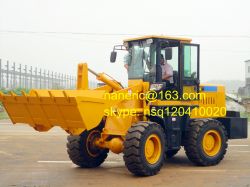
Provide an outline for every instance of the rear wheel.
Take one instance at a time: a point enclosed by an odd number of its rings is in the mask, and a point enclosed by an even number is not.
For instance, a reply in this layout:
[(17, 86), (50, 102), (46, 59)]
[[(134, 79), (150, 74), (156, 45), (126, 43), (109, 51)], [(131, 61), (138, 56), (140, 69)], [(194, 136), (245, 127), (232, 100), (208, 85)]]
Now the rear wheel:
[(188, 130), (185, 136), (185, 146), (184, 146), (186, 154), (189, 159), (189, 160), (198, 165), (205, 166), (215, 165), (219, 163), (224, 157), (228, 145), (227, 142), (227, 133), (224, 126), (218, 121), (217, 120), (209, 119), (196, 119), (191, 122), (188, 128)]
[(136, 175), (143, 176), (149, 176), (154, 175), (159, 172), (164, 162), (165, 152), (165, 135), (163, 130), (161, 126), (156, 123), (150, 122), (139, 122), (131, 127), (128, 131), (124, 144), (124, 157), (125, 164), (129, 171)]
[(81, 135), (77, 136), (71, 136), (73, 135), (68, 136), (67, 150), (69, 157), (72, 161), (75, 164), (83, 168), (92, 168), (97, 167), (103, 163), (106, 158), (108, 153), (108, 149), (103, 149), (99, 148), (94, 145), (95, 140), (100, 137), (100, 130), (96, 129), (95, 129), (88, 131), (84, 131)]

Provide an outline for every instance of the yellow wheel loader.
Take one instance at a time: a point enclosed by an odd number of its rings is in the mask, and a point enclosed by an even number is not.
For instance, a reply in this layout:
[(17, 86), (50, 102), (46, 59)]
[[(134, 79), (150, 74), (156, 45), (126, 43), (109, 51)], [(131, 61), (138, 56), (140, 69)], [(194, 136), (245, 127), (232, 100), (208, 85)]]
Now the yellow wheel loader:
[[(104, 162), (108, 154), (109, 150), (117, 154), (123, 153), (125, 164), (129, 171), (138, 176), (149, 176), (157, 174), (160, 170), (165, 160), (174, 156), (183, 146), (189, 160), (200, 166), (209, 166), (218, 164), (223, 158), (226, 152), (228, 144), (228, 139), (240, 139), (247, 138), (247, 118), (241, 118), (239, 112), (226, 110), (225, 87), (218, 85), (200, 84), (200, 48), (198, 44), (192, 44), (191, 39), (152, 35), (124, 40), (123, 45), (114, 46), (110, 58), (110, 62), (115, 62), (118, 50), (126, 50), (125, 63), (128, 75), (128, 88), (124, 86), (105, 73), (97, 73), (87, 67), (86, 63), (79, 64), (78, 71), (77, 90), (31, 90), (29, 94), (23, 93), (20, 97), (13, 93), (0, 95), (1, 100), (13, 124), (20, 123), (26, 123), (38, 131), (47, 131), (55, 126), (59, 126), (69, 134), (68, 138), (67, 149), (69, 156), (73, 163), (83, 168), (96, 168)], [(95, 75), (97, 79), (103, 82), (103, 86), (93, 89), (88, 88), (88, 72)]]

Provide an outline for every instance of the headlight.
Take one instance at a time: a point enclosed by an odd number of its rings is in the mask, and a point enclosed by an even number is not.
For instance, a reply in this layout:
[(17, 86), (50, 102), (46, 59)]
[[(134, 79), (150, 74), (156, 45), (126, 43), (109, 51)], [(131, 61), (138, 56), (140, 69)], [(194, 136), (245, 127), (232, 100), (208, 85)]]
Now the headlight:
[(162, 89), (163, 88), (163, 84), (151, 84), (150, 86), (150, 90), (158, 91)]

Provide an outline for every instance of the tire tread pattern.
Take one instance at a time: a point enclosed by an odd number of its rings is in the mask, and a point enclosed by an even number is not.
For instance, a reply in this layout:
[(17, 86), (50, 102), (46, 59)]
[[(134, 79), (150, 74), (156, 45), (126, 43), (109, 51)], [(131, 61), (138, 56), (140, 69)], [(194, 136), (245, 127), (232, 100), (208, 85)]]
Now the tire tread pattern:
[(145, 133), (149, 131), (153, 128), (157, 128), (161, 132), (165, 139), (165, 134), (161, 126), (153, 122), (143, 121), (144, 122), (139, 122), (131, 126), (125, 138), (124, 147), (124, 154), (123, 158), (125, 162), (125, 164), (129, 171), (136, 175), (141, 176), (149, 176), (157, 174), (161, 168), (164, 162), (165, 153), (164, 155), (163, 153), (163, 161), (160, 161), (158, 165), (155, 167), (151, 168), (145, 167), (145, 162), (144, 162), (140, 153), (142, 148), (141, 145), (141, 139)]

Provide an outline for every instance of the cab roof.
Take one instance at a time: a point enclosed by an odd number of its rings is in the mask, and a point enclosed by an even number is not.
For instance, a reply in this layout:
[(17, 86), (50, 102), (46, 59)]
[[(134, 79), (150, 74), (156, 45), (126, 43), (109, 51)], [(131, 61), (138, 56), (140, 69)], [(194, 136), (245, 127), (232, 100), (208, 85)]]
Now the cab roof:
[(163, 39), (176, 40), (180, 41), (184, 43), (189, 43), (193, 40), (188, 38), (175, 37), (160, 35), (145, 35), (147, 36), (143, 36), (134, 38), (125, 39), (124, 42), (136, 41), (139, 40), (158, 38)]

